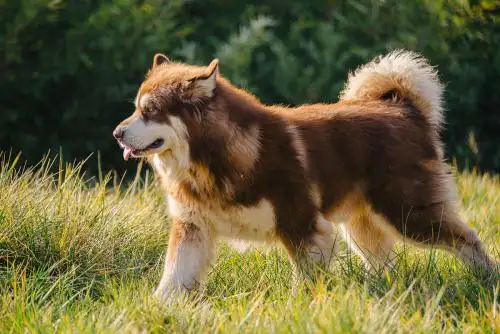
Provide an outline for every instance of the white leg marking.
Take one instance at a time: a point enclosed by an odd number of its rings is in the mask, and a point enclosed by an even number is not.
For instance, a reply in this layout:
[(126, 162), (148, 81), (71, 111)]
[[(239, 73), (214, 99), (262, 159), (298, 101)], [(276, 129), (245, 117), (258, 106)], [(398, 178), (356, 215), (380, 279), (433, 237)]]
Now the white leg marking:
[(160, 298), (165, 298), (171, 290), (189, 290), (195, 287), (197, 283), (201, 280), (208, 269), (215, 252), (215, 239), (210, 226), (199, 212), (193, 208), (186, 207), (174, 199), (170, 195), (167, 199), (170, 213), (175, 219), (172, 226), (168, 252), (167, 253), (163, 276), (157, 289), (154, 295)]
[(486, 271), (492, 271), (500, 269), (500, 263), (498, 263), (487, 254), (482, 244), (478, 242), (474, 245), (468, 244), (455, 248), (451, 249), (462, 261), (472, 268), (479, 268)]
[(315, 270), (318, 265), (324, 268), (328, 267), (331, 261), (336, 254), (338, 250), (337, 230), (330, 221), (326, 220), (321, 214), (318, 214), (318, 219), (316, 227), (317, 231), (312, 236), (308, 244), (306, 244), (303, 250), (299, 251), (295, 265), (299, 275), (305, 275), (311, 277), (315, 277)]

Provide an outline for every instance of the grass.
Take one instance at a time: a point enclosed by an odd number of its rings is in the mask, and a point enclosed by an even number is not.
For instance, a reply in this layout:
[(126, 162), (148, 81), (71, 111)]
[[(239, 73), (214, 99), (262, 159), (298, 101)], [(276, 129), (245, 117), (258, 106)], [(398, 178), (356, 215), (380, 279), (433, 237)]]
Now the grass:
[[(500, 329), (498, 276), (480, 278), (451, 256), (440, 251), (421, 251), (400, 246), (400, 258), (395, 270), (374, 277), (365, 273), (358, 259), (344, 248), (329, 270), (317, 283), (303, 283), (294, 296), (291, 292), (292, 270), (282, 249), (274, 248), (270, 251), (255, 250), (245, 254), (237, 253), (226, 245), (221, 246), (203, 292), (190, 296), (177, 296), (164, 303), (157, 303), (150, 295), (160, 278), (163, 256), (167, 246), (169, 219), (160, 193), (148, 179), (137, 178), (129, 187), (114, 187), (109, 176), (86, 181), (81, 171), (83, 165), (57, 165), (57, 161), (44, 160), (36, 167), (20, 171), (14, 158), (10, 161), (4, 157), (0, 170), (0, 333), (100, 332), (121, 333), (150, 332), (247, 332), (404, 333), (462, 332), (473, 333), (498, 333)], [(500, 181), (498, 177), (473, 173), (458, 174), (458, 183), (463, 204), (463, 214), (477, 230), (491, 252), (498, 258), (500, 239)]]

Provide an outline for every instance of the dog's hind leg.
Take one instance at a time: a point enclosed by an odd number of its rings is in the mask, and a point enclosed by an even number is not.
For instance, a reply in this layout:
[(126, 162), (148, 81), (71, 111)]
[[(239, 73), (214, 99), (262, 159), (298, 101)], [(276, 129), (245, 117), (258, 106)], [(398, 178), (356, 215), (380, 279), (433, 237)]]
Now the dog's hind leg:
[[(450, 200), (422, 206), (412, 206), (404, 204), (398, 208), (401, 213), (397, 214), (397, 209), (387, 210), (386, 216), (389, 216), (390, 225), (388, 225), (400, 238), (405, 239), (418, 246), (427, 247), (434, 247), (447, 250), (453, 252), (464, 262), (471, 267), (481, 269), (487, 271), (491, 271), (495, 269), (496, 263), (486, 252), (482, 243), (477, 236), (476, 232), (465, 224), (460, 218), (455, 203)], [(382, 215), (386, 212), (381, 211)]]
[(469, 266), (487, 271), (491, 271), (496, 267), (496, 263), (486, 252), (483, 245), (474, 231), (463, 222), (459, 215), (457, 191), (449, 167), (443, 162), (438, 159), (425, 161), (415, 165), (406, 165), (397, 169), (393, 169), (390, 178), (378, 178), (368, 187), (367, 198), (371, 204), (374, 212), (388, 219), (386, 228), (391, 229), (395, 235), (420, 246), (434, 247), (447, 250), (454, 253)]
[(453, 252), (465, 263), (471, 267), (480, 269), (486, 271), (493, 271), (496, 266), (496, 262), (487, 254), (482, 243), (474, 230), (467, 226), (458, 216), (455, 212), (443, 214), (439, 213), (444, 210), (439, 207), (446, 205), (439, 205), (435, 208), (417, 209), (415, 214), (410, 214), (409, 220), (405, 226), (405, 235), (409, 237), (419, 245), (424, 246), (435, 246)]
[(319, 218), (314, 226), (314, 231), (308, 236), (304, 238), (282, 238), (283, 243), (287, 249), (295, 269), (297, 278), (306, 278), (314, 280), (318, 274), (318, 270), (323, 270), (327, 268), (331, 262), (338, 249), (337, 232), (332, 223), (326, 220), (323, 216), (319, 214)]
[(214, 254), (215, 242), (208, 225), (201, 222), (195, 224), (181, 220), (174, 219), (171, 227), (169, 243), (163, 275), (159, 285), (154, 294), (158, 298), (162, 299), (167, 297), (168, 293), (174, 290), (190, 290), (196, 287), (200, 280), (208, 269)]
[(351, 249), (362, 258), (366, 268), (371, 272), (377, 272), (386, 267), (392, 267), (395, 258), (395, 254), (393, 248), (395, 241), (394, 235), (388, 231), (383, 229), (380, 225), (384, 223), (382, 217), (363, 209), (361, 212), (354, 213), (350, 218), (348, 222), (340, 225), (346, 242)]
[(483, 244), (478, 238), (476, 233), (464, 223), (460, 220), (454, 221), (455, 226), (452, 230), (452, 239), (449, 237), (445, 243), (460, 259), (471, 267), (478, 267), (483, 270), (490, 271), (498, 270), (498, 263), (488, 255)]

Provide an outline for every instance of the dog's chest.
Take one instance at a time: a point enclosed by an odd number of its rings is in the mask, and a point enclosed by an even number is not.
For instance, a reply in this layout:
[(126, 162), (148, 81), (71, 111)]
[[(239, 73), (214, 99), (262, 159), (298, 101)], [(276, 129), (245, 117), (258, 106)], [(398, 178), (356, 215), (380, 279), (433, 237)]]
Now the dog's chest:
[(267, 241), (272, 241), (275, 236), (276, 219), (273, 206), (267, 199), (261, 199), (255, 206), (235, 206), (225, 209), (215, 209), (196, 203), (182, 203), (178, 201), (173, 197), (168, 196), (168, 205), (170, 213), (173, 217), (185, 220), (188, 220), (196, 224), (208, 224), (217, 236), (225, 238), (235, 238), (244, 240)]
[(167, 200), (170, 213), (172, 217), (200, 225), (208, 224), (213, 232), (218, 236), (224, 238), (233, 238), (245, 240), (264, 241), (272, 241), (276, 233), (276, 220), (274, 207), (270, 201), (266, 199), (261, 199), (255, 204), (251, 206), (233, 205), (223, 209), (219, 207), (217, 198), (210, 198), (211, 203), (204, 203), (188, 194), (187, 195), (180, 185), (179, 178), (186, 177), (182, 172), (184, 169), (177, 165), (165, 162), (156, 155), (153, 160), (153, 164), (167, 190)]

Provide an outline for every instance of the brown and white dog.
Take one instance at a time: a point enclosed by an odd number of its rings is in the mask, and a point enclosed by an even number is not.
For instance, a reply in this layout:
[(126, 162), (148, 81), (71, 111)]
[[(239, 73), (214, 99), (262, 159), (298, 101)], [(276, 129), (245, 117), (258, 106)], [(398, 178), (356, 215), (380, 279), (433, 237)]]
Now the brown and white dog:
[(172, 62), (162, 54), (155, 55), (152, 66), (140, 88), (135, 103), (135, 112), (115, 129), (114, 135), (124, 150), (124, 159), (147, 157), (160, 179), (166, 193), (169, 211), (173, 219), (164, 273), (155, 295), (165, 297), (172, 288), (192, 289), (202, 278), (212, 260), (218, 239), (270, 242), (279, 241), (285, 246), (299, 273), (308, 273), (316, 264), (324, 266), (335, 252), (334, 222), (340, 226), (347, 242), (371, 270), (390, 263), (393, 258), (394, 243), (402, 238), (421, 246), (433, 245), (453, 252), (468, 264), (491, 270), (496, 264), (486, 253), (476, 234), (459, 218), (455, 186), (449, 167), (444, 161), (439, 131), (443, 121), (442, 98), (443, 88), (435, 71), (424, 58), (410, 52), (396, 51), (360, 68), (350, 76), (338, 103), (306, 105), (294, 108), (263, 105), (256, 97), (236, 87), (219, 75), (217, 59), (205, 68)]

